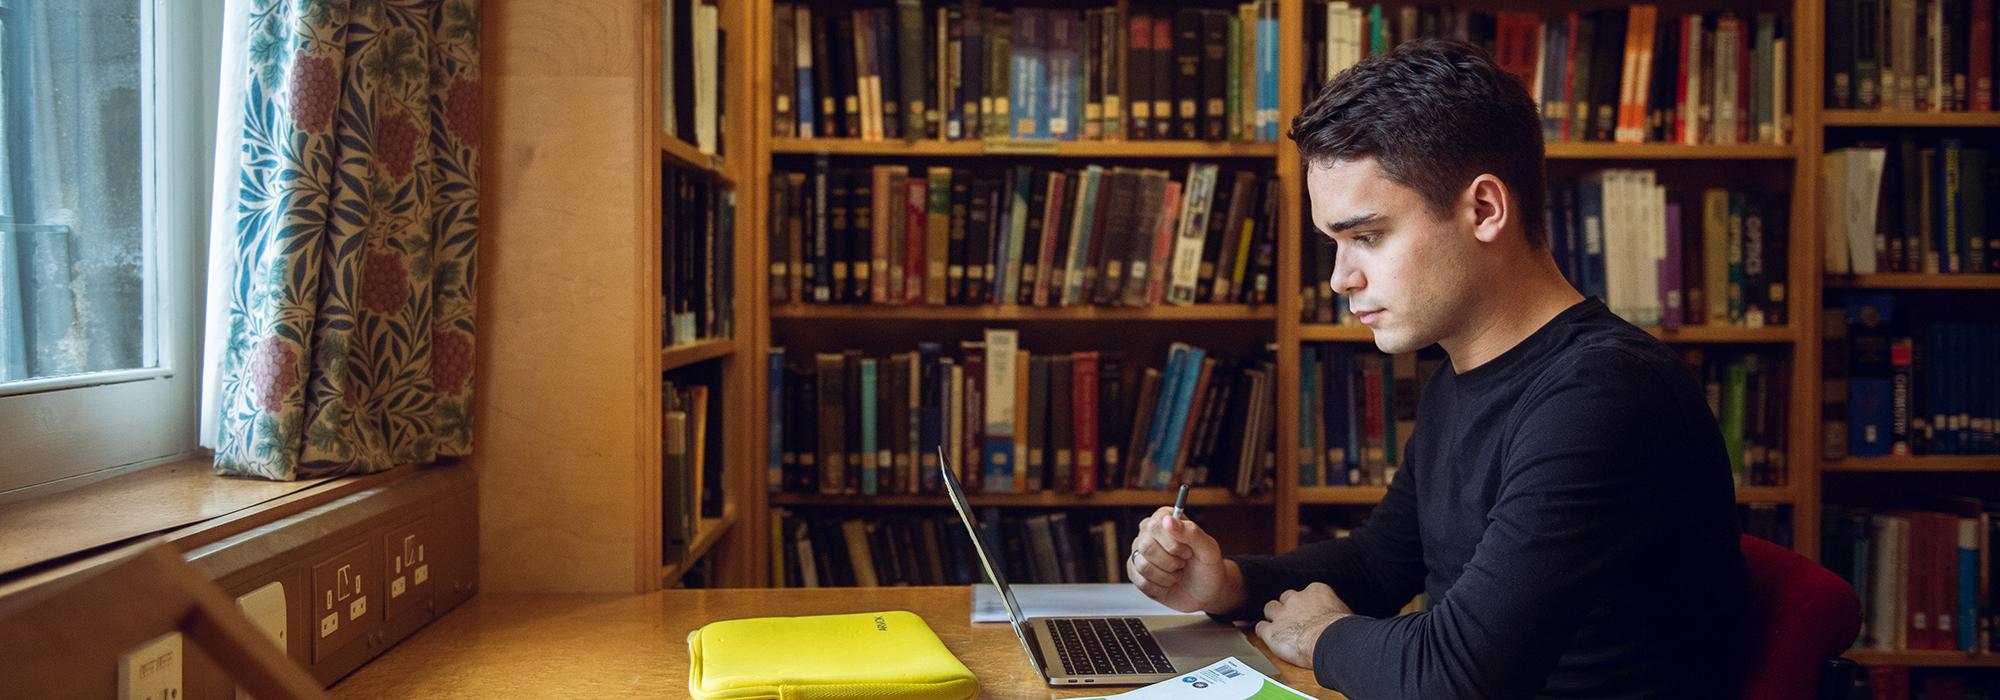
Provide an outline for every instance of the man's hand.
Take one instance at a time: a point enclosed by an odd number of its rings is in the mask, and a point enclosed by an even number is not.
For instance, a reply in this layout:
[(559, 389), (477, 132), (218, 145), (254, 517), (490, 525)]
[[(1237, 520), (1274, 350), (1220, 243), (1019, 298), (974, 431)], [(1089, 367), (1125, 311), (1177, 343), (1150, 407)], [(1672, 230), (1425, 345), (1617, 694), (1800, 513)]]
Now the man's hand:
[(1184, 612), (1227, 613), (1241, 606), (1246, 596), (1240, 569), (1232, 562), (1225, 560), (1215, 539), (1190, 520), (1173, 518), (1171, 507), (1162, 507), (1140, 523), (1139, 532), (1133, 543), (1133, 552), (1126, 562), (1128, 576), (1141, 592), (1169, 607)]
[(1265, 605), (1265, 620), (1256, 624), (1255, 631), (1279, 660), (1311, 669), (1317, 640), (1325, 628), (1334, 621), (1354, 613), (1327, 584), (1315, 582), (1303, 589), (1286, 591)]

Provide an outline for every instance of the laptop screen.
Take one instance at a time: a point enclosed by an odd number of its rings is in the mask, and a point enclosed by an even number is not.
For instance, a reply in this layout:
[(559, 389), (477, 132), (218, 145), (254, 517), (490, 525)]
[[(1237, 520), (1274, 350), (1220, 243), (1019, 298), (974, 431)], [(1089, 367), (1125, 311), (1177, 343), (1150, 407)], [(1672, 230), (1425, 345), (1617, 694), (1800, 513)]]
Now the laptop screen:
[(1046, 676), (1039, 657), (1030, 644), (1020, 608), (1008, 584), (998, 568), (994, 566), (992, 560), (985, 549), (964, 491), (941, 444), (938, 449), (943, 480), (950, 500), (965, 527), (972, 542), (974, 550), (989, 581), (995, 586), (1006, 609), (1012, 626), (1025, 651), (1036, 668)]

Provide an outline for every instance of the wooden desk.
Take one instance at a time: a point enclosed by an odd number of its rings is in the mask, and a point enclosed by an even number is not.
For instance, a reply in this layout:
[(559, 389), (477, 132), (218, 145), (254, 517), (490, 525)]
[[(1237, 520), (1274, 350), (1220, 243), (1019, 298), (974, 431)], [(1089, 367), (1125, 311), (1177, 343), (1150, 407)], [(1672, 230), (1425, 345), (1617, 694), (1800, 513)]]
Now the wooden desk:
[[(970, 589), (965, 587), (923, 587), (919, 588), (670, 590), (630, 595), (481, 594), (334, 686), (330, 693), (337, 698), (422, 697), (677, 697), (686, 695), (688, 676), (687, 633), (710, 621), (756, 616), (824, 614), (902, 609), (918, 613), (979, 679), (983, 698), (1051, 698), (1122, 692), (1130, 688), (1051, 690), (1033, 670), (1011, 632), (1004, 625), (969, 623)], [(1309, 670), (1278, 662), (1283, 683), (1319, 697), (1337, 699), (1344, 696), (1318, 687)]]

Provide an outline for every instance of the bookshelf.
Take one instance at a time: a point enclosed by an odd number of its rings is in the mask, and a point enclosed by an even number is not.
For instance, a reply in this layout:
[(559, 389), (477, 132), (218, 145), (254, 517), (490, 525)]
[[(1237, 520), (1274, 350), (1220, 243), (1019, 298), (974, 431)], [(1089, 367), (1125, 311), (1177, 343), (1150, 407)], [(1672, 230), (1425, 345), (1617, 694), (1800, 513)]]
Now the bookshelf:
[[(749, 2), (754, 45), (751, 143), (740, 183), (767, 183), (773, 173), (823, 155), (854, 168), (886, 163), (930, 164), (1139, 162), (1147, 167), (1179, 168), (1191, 161), (1219, 162), (1224, 168), (1269, 169), (1279, 188), (1276, 303), (1258, 306), (1226, 305), (1160, 306), (1136, 308), (989, 306), (907, 306), (775, 303), (760, 283), (745, 326), (755, 329), (739, 357), (763, 358), (774, 345), (792, 355), (848, 350), (848, 337), (886, 334), (902, 340), (933, 332), (949, 344), (986, 325), (1021, 329), (1022, 339), (1059, 334), (1065, 347), (1113, 348), (1133, 334), (1224, 333), (1275, 343), (1276, 377), (1298, 377), (1301, 348), (1312, 343), (1370, 343), (1373, 335), (1366, 327), (1302, 322), (1299, 279), (1304, 182), (1299, 155), (1289, 140), (1258, 142), (1171, 140), (1040, 141), (1005, 139), (867, 139), (772, 135), (772, 62), (774, 1)], [(1782, 266), (1795, 291), (1785, 303), (1791, 324), (1766, 327), (1692, 326), (1651, 332), (1668, 343), (1789, 354), (1792, 387), (1814, 384), (1817, 337), (1810, 324), (1818, 300), (1817, 271), (1808, 198), (1818, 180), (1816, 170), (1800, 163), (1803, 154), (1817, 154), (1817, 88), (1796, 77), (1790, 98), (1794, 125), (1790, 143), (1720, 144), (1551, 142), (1545, 151), (1553, 168), (1653, 167), (1724, 174), (1730, 186), (1749, 182), (1791, 194), (1787, 229), (1795, 242)], [(1379, 486), (1299, 487), (1296, 453), (1299, 389), (1297, 380), (1276, 382), (1275, 490), (1246, 499), (1219, 488), (1195, 489), (1189, 499), (1197, 506), (1233, 506), (1229, 520), (1268, 534), (1259, 551), (1286, 551), (1299, 543), (1301, 511), (1326, 508), (1362, 510), (1380, 501), (1386, 489)], [(773, 508), (920, 511), (946, 507), (942, 497), (913, 495), (839, 496), (768, 491), (764, 441), (757, 442), (749, 462), (731, 467), (759, 474), (744, 500), (756, 514)], [(1789, 508), (1795, 548), (1811, 553), (1817, 515), (1811, 455), (1794, 454), (1786, 486), (1740, 488), (1738, 503)], [(973, 505), (1026, 509), (1068, 509), (1075, 514), (1159, 505), (1168, 494), (1149, 490), (1109, 490), (1084, 497), (1068, 493), (974, 494)], [(1300, 38), (1307, 0), (1279, 0), (1278, 124), (1302, 107), (1307, 57)], [(1795, 77), (1815, 74), (1816, 34), (1806, 29), (1820, 17), (1815, 1), (1790, 5), (1790, 19), (1800, 36), (1789, 53)], [(1785, 428), (1788, 443), (1807, 446), (1816, 438), (1811, 391), (1794, 391)], [(742, 221), (761, 231), (772, 199), (767, 186), (743, 187)], [(775, 546), (770, 519), (752, 516), (736, 525), (753, 550)], [(750, 422), (755, 436), (771, 418), (768, 379), (758, 376)], [(774, 252), (767, 232), (746, 234), (742, 242), (761, 271)], [(751, 562), (737, 580), (769, 582), (769, 561)]]
[[(676, 114), (671, 101), (687, 99), (694, 91), (665, 95), (667, 79), (703, 84), (693, 73), (703, 68), (699, 53), (702, 42), (693, 38), (702, 21), (679, 25), (670, 38), (667, 23), (687, 23), (699, 7), (673, 0), (643, 2), (645, 13), (638, 29), (644, 56), (641, 86), (645, 132), (653, 157), (641, 183), (651, 198), (646, 229), (651, 249), (648, 259), (657, 267), (671, 262), (675, 249), (663, 249), (677, 234), (713, 237), (721, 228), (722, 197), (736, 197), (732, 239), (738, 245), (703, 263), (717, 267), (733, 262), (727, 274), (717, 270), (728, 290), (708, 289), (719, 308), (733, 298), (733, 309), (718, 308), (716, 313), (734, 315), (733, 331), (673, 342), (669, 308), (656, 301), (649, 316), (649, 337), (662, 346), (642, 373), (654, 399), (644, 417), (659, 433), (672, 428), (665, 420), (662, 378), (691, 378), (719, 395), (719, 413), (709, 410), (705, 420), (721, 424), (707, 439), (691, 436), (689, 442), (720, 453), (720, 513), (707, 517), (694, 513), (684, 555), (676, 558), (666, 552), (678, 519), (667, 480), (676, 478), (664, 453), (668, 439), (651, 440), (652, 453), (639, 461), (646, 474), (644, 502), (650, 505), (640, 526), (645, 530), (652, 564), (647, 588), (678, 588), (684, 575), (708, 557), (716, 559), (717, 583), (733, 584), (748, 541), (736, 534), (740, 514), (751, 508), (741, 496), (753, 488), (743, 470), (733, 467), (749, 458), (755, 436), (729, 417), (748, 414), (752, 406), (748, 388), (757, 365), (742, 352), (751, 343), (748, 318), (758, 277), (740, 242), (751, 231), (745, 220), (747, 204), (740, 188), (752, 140), (740, 120), (751, 111), (748, 91), (736, 87), (748, 82), (753, 28), (750, 12), (738, 2), (710, 5), (718, 36), (717, 102), (711, 154), (683, 135), (701, 129), (679, 120), (700, 119), (697, 107), (687, 107)], [(706, 188), (715, 199), (695, 204), (693, 212), (675, 212), (674, 194), (665, 191), (674, 178), (688, 178)], [(663, 269), (652, 269), (649, 279), (655, 289), (664, 285)], [(670, 61), (689, 62), (695, 67), (677, 66), (672, 77), (665, 75)], [(679, 56), (666, 55), (676, 42), (689, 42)], [(699, 471), (704, 466), (690, 456), (687, 469)], [(700, 413), (688, 407), (690, 423)], [(690, 426), (697, 437), (704, 426)], [(699, 508), (699, 494), (690, 499)], [(680, 15), (663, 17), (679, 8)]]
[[(1825, 554), (1829, 566), (1841, 567), (1842, 530), (1852, 531), (1857, 526), (1843, 521), (1837, 506), (1900, 506), (1902, 497), (1929, 494), (1993, 499), (2000, 491), (2000, 455), (1847, 456), (1816, 437), (1804, 442), (1804, 462), (1810, 465), (1810, 504), (1831, 514), (1824, 526), (1833, 530), (1819, 534), (1820, 518), (1814, 517), (1815, 544), (1801, 551), (1817, 559)], [(1810, 338), (1829, 332), (1829, 320), (1816, 311), (1823, 306), (1838, 306), (1847, 295), (1888, 295), (1901, 315), (1892, 328), (1909, 321), (1912, 328), (1892, 330), (1891, 334), (1912, 333), (1919, 343), (1926, 341), (1916, 325), (1969, 320), (1991, 322), (1995, 319), (1980, 312), (2000, 302), (2000, 275), (1981, 273), (1917, 273), (1835, 274), (1826, 264), (1827, 235), (1815, 235), (1810, 245), (1823, 251), (1810, 255), (1811, 303)], [(2000, 111), (1918, 111), (1890, 108), (1886, 96), (1880, 109), (1832, 108), (1832, 101), (1812, 97), (1810, 115), (1818, 124), (1802, 131), (1814, 141), (1802, 144), (1802, 154), (1816, 154), (1869, 143), (1887, 144), (1892, 155), (1903, 138), (1927, 147), (1944, 138), (1962, 139), (1968, 147), (1993, 148)], [(1863, 666), (1920, 669), (1929, 674), (1954, 674), (1956, 669), (2000, 669), (2000, 653), (1978, 651), (1859, 648), (1844, 655)], [(1803, 89), (1821, 92), (1845, 66), (1825, 19), (1837, 16), (1843, 0), (1819, 0), (1807, 3), (1822, 19), (1807, 27), (1803, 43), (1814, 48), (1796, 79)], [(1813, 231), (1825, 232), (1831, 225), (1829, 211), (1839, 207), (1816, 182), (1805, 195)], [(1806, 427), (1816, 430), (1829, 418), (1823, 415), (1825, 385), (1816, 381), (1807, 385), (1811, 406)], [(1825, 358), (1816, 343), (1806, 343), (1800, 352), (1813, 358), (1813, 372), (1846, 370), (1828, 365), (1842, 362), (1842, 357)], [(1965, 686), (1990, 686), (1992, 674), (1966, 675)], [(1877, 232), (1902, 230), (1898, 221), (1878, 227)], [(1864, 628), (1864, 635), (1878, 634), (1872, 619)], [(1864, 615), (1873, 613), (1874, 600), (1864, 600)], [(1970, 28), (1948, 25), (1956, 38)], [(1928, 579), (1911, 569), (1911, 583)], [(1823, 538), (1832, 546), (1823, 554), (1818, 541)], [(1837, 347), (1852, 351), (1845, 336)], [(1909, 388), (1913, 401), (1922, 388)], [(1990, 25), (1993, 17), (1973, 21)], [(1894, 668), (1877, 669), (1894, 674)]]

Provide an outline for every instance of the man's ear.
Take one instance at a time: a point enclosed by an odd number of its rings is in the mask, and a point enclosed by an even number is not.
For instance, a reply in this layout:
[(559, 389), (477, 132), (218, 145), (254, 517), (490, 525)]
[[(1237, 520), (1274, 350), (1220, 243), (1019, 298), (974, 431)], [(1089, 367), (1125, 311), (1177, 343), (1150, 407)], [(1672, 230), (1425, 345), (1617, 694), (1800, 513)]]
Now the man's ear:
[(1512, 218), (1512, 212), (1509, 204), (1510, 194), (1505, 185), (1499, 178), (1489, 173), (1481, 173), (1468, 185), (1465, 196), (1470, 207), (1474, 236), (1483, 243), (1492, 243), (1498, 240)]

